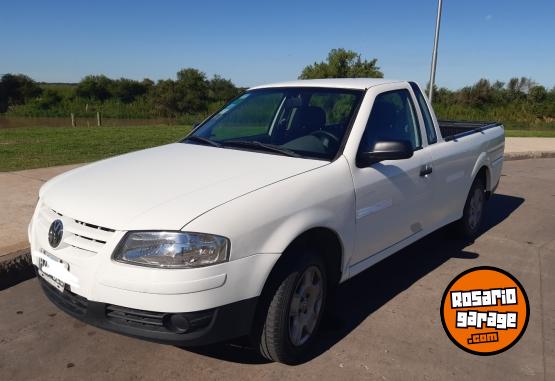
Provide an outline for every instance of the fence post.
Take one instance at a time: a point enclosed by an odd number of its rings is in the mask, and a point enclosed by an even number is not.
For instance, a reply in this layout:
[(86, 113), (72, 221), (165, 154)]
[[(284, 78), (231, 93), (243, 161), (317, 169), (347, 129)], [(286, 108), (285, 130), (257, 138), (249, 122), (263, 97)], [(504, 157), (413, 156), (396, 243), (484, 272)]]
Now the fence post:
[(71, 123), (72, 127), (76, 127), (75, 118), (75, 117), (74, 113), (72, 113), (70, 114), (71, 118)]
[(101, 114), (100, 111), (97, 111), (97, 126), (99, 126), (99, 128), (102, 124)]

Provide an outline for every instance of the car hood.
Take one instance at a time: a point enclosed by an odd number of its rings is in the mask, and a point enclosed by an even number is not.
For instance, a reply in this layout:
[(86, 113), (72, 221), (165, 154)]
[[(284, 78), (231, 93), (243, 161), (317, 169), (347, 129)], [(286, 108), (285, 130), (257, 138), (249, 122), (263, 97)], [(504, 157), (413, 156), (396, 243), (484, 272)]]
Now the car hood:
[(201, 214), (220, 205), (257, 189), (327, 164), (325, 161), (289, 157), (263, 153), (180, 143), (176, 143), (131, 153), (104, 160), (75, 169), (58, 176), (46, 183), (41, 190), (40, 196), (43, 203), (57, 212), (80, 221), (117, 230), (178, 230)]

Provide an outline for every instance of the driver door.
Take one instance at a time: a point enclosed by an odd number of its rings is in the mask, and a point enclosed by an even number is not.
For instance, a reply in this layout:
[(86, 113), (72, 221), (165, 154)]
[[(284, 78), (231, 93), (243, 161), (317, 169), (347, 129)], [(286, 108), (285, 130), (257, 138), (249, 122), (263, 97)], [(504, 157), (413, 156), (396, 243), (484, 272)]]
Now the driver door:
[(423, 217), (430, 202), (431, 194), (431, 182), (424, 170), (429, 161), (427, 150), (422, 149), (421, 131), (411, 94), (406, 88), (381, 93), (376, 96), (365, 130), (360, 143), (359, 150), (371, 151), (376, 141), (401, 140), (409, 141), (414, 151), (412, 158), (396, 160), (386, 160), (364, 168), (354, 167), (352, 171), (356, 197), (356, 248), (350, 264), (354, 265), (422, 231), (425, 227)]

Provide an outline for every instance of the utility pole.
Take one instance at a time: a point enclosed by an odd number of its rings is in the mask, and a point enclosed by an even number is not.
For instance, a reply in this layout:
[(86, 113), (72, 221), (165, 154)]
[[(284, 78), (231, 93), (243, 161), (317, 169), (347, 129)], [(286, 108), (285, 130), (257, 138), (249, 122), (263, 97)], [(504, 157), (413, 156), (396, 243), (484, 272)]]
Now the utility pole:
[(430, 76), (429, 87), (429, 92), (428, 96), (430, 104), (432, 102), (433, 90), (435, 82), (436, 67), (437, 61), (437, 54), (439, 38), (440, 26), (441, 21), (442, 5), (442, 0), (438, 0), (438, 4), (437, 11), (435, 32), (432, 59)]

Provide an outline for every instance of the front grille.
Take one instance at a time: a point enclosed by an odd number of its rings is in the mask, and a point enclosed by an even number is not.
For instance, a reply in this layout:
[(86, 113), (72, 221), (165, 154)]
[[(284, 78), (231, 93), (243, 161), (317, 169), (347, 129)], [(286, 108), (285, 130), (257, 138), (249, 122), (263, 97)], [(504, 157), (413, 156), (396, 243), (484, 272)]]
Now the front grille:
[(127, 308), (114, 305), (106, 305), (106, 316), (108, 320), (115, 324), (129, 326), (133, 326), (139, 328), (158, 331), (168, 331), (164, 326), (163, 320), (165, 313), (153, 312)]
[(67, 288), (62, 292), (61, 292), (39, 276), (38, 278), (41, 285), (48, 298), (56, 305), (60, 308), (67, 311), (72, 313), (78, 316), (82, 316), (86, 315), (88, 306), (88, 301), (87, 299), (72, 292)]
[(61, 219), (64, 226), (64, 233), (62, 242), (73, 247), (90, 252), (98, 253), (111, 238), (116, 230), (96, 225), (75, 219), (64, 215), (52, 209), (45, 205), (43, 205), (40, 210), (37, 218), (43, 232), (47, 234), (51, 224), (55, 219)]

